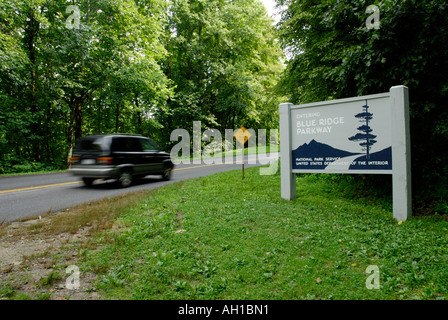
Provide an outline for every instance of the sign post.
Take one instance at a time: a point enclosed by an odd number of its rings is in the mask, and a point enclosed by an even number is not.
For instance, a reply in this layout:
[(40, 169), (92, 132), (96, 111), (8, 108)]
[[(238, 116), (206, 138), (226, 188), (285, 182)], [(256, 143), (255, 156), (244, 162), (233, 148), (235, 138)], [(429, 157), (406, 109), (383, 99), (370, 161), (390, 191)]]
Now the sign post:
[(403, 86), (395, 86), (387, 93), (300, 105), (295, 105), (288, 103), (280, 104), (279, 109), (280, 114), (281, 164), (281, 198), (292, 201), (296, 196), (296, 183), (295, 174), (300, 172), (315, 173), (370, 174), (392, 174), (393, 188), (393, 217), (399, 221), (403, 221), (412, 216), (411, 199), (410, 141), (408, 88)]
[(393, 121), (392, 132), (393, 149), (392, 160), (394, 165), (393, 174), (393, 213), (395, 218), (399, 221), (404, 221), (412, 216), (411, 176), (411, 156), (410, 135), (409, 112), (409, 97), (408, 88), (403, 86), (391, 87), (390, 94), (390, 103)]
[(251, 133), (243, 126), (239, 129), (238, 129), (234, 135), (234, 136), (238, 142), (242, 145), (242, 179), (244, 179), (244, 145), (251, 136), (252, 136)]
[(280, 165), (281, 173), (281, 198), (288, 200), (293, 200), (296, 196), (296, 174), (291, 170), (292, 166), (291, 147), (291, 126), (290, 115), (293, 104), (289, 103), (280, 104), (279, 110), (280, 118), (280, 157), (281, 161)]

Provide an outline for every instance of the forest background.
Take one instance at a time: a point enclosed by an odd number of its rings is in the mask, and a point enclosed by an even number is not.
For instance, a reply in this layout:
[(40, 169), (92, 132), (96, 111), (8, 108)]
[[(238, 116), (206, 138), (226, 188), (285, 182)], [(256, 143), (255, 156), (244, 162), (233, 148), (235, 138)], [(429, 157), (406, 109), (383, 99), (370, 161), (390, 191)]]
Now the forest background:
[[(0, 174), (65, 169), (76, 140), (87, 134), (125, 132), (150, 136), (166, 150), (171, 148), (170, 134), (174, 129), (183, 128), (192, 131), (193, 121), (201, 121), (203, 128), (236, 129), (243, 126), (257, 130), (278, 128), (278, 104), (284, 102), (297, 104), (386, 92), (393, 85), (407, 85), (410, 90), (413, 193), (416, 212), (431, 213), (448, 213), (448, 120), (446, 103), (448, 94), (448, 7), (444, 0), (352, 0), (277, 0), (278, 22), (274, 23), (260, 0), (78, 0), (66, 1), (44, 0), (2, 0), (0, 4)], [(380, 13), (380, 27), (371, 29), (366, 26), (366, 8), (376, 4)], [(389, 176), (367, 177), (372, 185), (390, 185)], [(71, 5), (79, 9), (79, 19), (74, 10), (67, 10)]]

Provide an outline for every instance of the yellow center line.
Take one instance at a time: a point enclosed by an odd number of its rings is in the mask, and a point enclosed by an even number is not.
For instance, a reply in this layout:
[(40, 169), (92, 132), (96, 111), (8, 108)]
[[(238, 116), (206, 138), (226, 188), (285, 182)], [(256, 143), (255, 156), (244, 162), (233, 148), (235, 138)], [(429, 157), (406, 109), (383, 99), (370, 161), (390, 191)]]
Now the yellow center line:
[(68, 185), (73, 184), (81, 183), (83, 181), (76, 181), (74, 182), (59, 183), (57, 184), (45, 185), (32, 187), (28, 187), (24, 188), (7, 190), (0, 191), (0, 194), (2, 194), (14, 192), (32, 190), (46, 188), (58, 186)]

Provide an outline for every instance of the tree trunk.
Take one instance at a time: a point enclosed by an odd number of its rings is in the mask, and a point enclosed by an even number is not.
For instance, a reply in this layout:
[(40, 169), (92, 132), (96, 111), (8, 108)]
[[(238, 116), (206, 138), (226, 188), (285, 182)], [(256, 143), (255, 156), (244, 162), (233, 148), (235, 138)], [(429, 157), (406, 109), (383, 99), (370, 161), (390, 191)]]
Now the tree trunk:
[(139, 108), (138, 93), (136, 93), (135, 96), (135, 102), (137, 113), (137, 132), (140, 134), (142, 134), (142, 112)]
[(119, 125), (119, 119), (120, 105), (118, 104), (116, 104), (116, 120), (115, 118), (116, 122), (115, 120), (116, 124), (116, 127), (115, 132), (118, 133), (120, 128)]
[(102, 126), (101, 120), (102, 122), (102, 108), (103, 90), (104, 85), (102, 82), (101, 87), (100, 95), (98, 101), (98, 133), (102, 133), (101, 124)]
[[(36, 71), (37, 68), (36, 63), (36, 43), (40, 27), (40, 23), (35, 19), (33, 8), (29, 8), (29, 19), (26, 24), (25, 30), (26, 34), (28, 54), (30, 62), (30, 94), (29, 98), (30, 104), (31, 120), (30, 127), (32, 135), (39, 137), (40, 135), (38, 131), (40, 127), (36, 93), (37, 80)], [(31, 140), (32, 148), (32, 157), (34, 161), (40, 162), (41, 156), (40, 143), (34, 139)]]
[(74, 142), (74, 135), (75, 137), (74, 130), (74, 118), (75, 120), (74, 111), (72, 107), (74, 103), (74, 98), (72, 94), (69, 102), (69, 104), (68, 102), (70, 109), (70, 116), (68, 129), (67, 136), (68, 152), (66, 161), (68, 169), (69, 167), (70, 169), (70, 163), (71, 165), (70, 159), (72, 155)]
[(74, 113), (75, 119), (75, 142), (81, 138), (82, 136), (82, 123), (83, 119), (82, 106), (83, 102), (82, 98), (80, 98), (76, 100), (75, 109), (75, 115)]
[(82, 109), (83, 99), (80, 97), (75, 97), (73, 93), (69, 102), (71, 112), (70, 113), (70, 120), (67, 141), (69, 149), (67, 160), (67, 165), (70, 166), (70, 159), (72, 155), (73, 148), (77, 140), (79, 140), (82, 136), (82, 124), (83, 118)]

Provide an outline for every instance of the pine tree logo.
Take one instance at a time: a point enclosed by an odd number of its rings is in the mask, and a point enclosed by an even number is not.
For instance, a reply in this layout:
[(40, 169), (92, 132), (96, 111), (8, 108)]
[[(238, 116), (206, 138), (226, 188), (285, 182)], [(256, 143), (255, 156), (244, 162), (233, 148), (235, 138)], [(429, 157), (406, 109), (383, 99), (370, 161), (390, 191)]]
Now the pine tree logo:
[(370, 133), (373, 131), (369, 125), (369, 121), (373, 119), (373, 114), (368, 111), (369, 107), (366, 99), (366, 104), (362, 107), (364, 112), (355, 115), (363, 125), (356, 129), (361, 132), (347, 139), (356, 142), (361, 141), (360, 146), (362, 147), (362, 151), (366, 151), (366, 159), (369, 160), (370, 158), (370, 152), (371, 146), (378, 141), (374, 140), (377, 136)]

